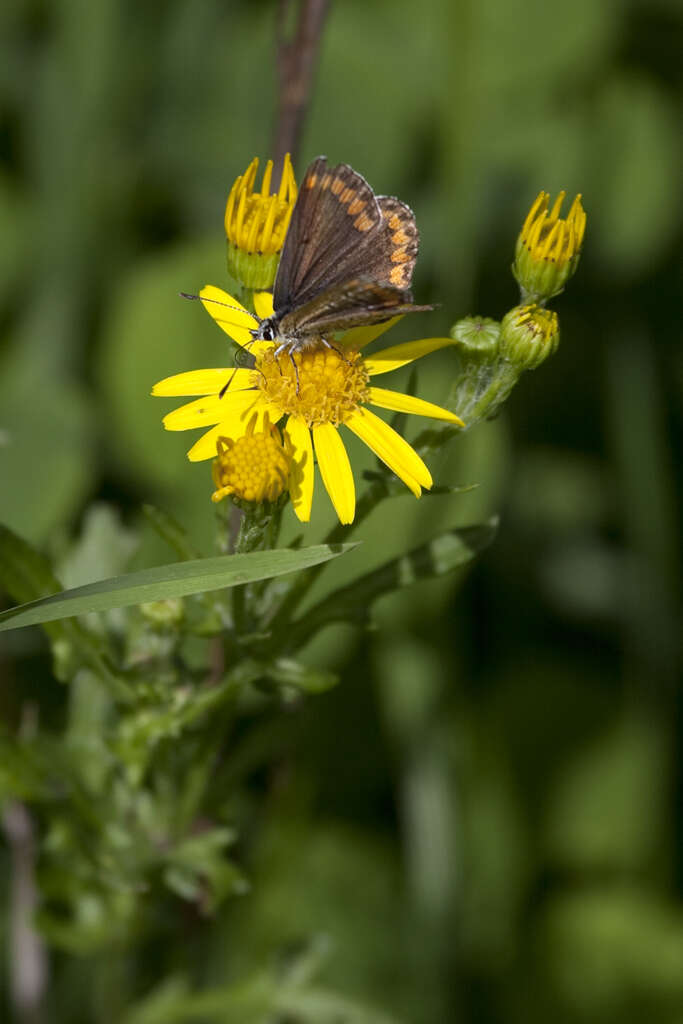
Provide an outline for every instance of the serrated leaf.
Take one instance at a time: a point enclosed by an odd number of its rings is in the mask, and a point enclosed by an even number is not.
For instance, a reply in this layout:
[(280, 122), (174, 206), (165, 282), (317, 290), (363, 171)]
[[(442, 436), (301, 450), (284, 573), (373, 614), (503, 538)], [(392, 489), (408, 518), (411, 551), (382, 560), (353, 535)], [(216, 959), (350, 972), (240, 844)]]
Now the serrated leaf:
[[(181, 562), (143, 570), (54, 594), (0, 613), (0, 631), (40, 623), (49, 622), (85, 613), (226, 588), (271, 578), (313, 566), (331, 559), (356, 546), (352, 544), (341, 545), (317, 545), (297, 551), (280, 550), (223, 556)], [(0, 560), (3, 554), (0, 532)]]

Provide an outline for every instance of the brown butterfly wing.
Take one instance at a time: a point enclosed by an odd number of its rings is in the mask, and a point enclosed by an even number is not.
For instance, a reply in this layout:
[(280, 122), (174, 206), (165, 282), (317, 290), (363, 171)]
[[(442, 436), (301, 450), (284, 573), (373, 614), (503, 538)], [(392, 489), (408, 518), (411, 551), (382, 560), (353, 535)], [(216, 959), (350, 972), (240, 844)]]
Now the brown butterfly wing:
[(305, 304), (326, 291), (359, 279), (374, 281), (405, 291), (409, 288), (418, 248), (418, 235), (414, 216), (408, 207), (393, 197), (376, 197), (365, 179), (345, 163), (328, 169), (326, 158), (320, 157), (311, 164), (305, 174), (284, 245), (274, 289), (274, 307), (277, 314), (283, 315)]
[(349, 280), (356, 275), (346, 271), (345, 263), (363, 236), (381, 223), (382, 215), (371, 188), (363, 178), (347, 165), (342, 164), (330, 169), (325, 157), (318, 157), (309, 167), (305, 173), (284, 243), (274, 287), (274, 306), (276, 313), (289, 310), (307, 301), (321, 291), (343, 280)]
[(432, 310), (432, 305), (416, 305), (406, 299), (406, 292), (394, 286), (371, 281), (353, 280), (327, 290), (283, 317), (279, 325), (281, 334), (292, 338), (321, 335), (357, 326), (374, 324), (405, 313)]
[(377, 260), (373, 274), (373, 279), (390, 284), (405, 291), (410, 289), (414, 269), (419, 249), (419, 235), (413, 211), (404, 203), (394, 197), (378, 196), (377, 201), (382, 213), (382, 222), (383, 244), (378, 249)]

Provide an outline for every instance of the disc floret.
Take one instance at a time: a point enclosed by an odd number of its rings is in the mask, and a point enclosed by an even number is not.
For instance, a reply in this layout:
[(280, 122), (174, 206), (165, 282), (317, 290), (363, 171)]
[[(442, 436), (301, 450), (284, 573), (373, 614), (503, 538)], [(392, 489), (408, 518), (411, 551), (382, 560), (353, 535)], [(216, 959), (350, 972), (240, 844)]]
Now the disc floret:
[(212, 465), (212, 472), (216, 490), (212, 496), (212, 501), (219, 502), (228, 495), (239, 500), (252, 503), (276, 501), (287, 488), (291, 459), (291, 454), (276, 427), (272, 427), (266, 422), (262, 431), (255, 431), (255, 416), (250, 422), (244, 434), (236, 439), (221, 436), (217, 440), (217, 456)]
[(273, 348), (266, 350), (258, 364), (258, 384), (266, 399), (281, 410), (283, 414), (301, 417), (309, 428), (326, 423), (336, 426), (344, 422), (367, 400), (369, 375), (359, 352), (340, 352), (321, 341), (315, 346), (295, 353), (282, 352), (277, 356)]

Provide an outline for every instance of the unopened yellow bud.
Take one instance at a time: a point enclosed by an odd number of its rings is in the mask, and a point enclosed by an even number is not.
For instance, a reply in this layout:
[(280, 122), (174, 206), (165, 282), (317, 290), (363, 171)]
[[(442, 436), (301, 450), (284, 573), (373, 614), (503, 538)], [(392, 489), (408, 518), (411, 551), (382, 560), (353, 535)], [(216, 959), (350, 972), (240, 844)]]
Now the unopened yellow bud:
[(550, 195), (541, 191), (531, 208), (517, 240), (513, 273), (520, 286), (523, 302), (538, 302), (548, 300), (562, 291), (566, 283), (574, 273), (578, 264), (585, 232), (586, 216), (581, 203), (581, 195), (576, 196), (565, 219), (560, 217), (560, 212), (565, 196), (562, 190), (549, 210)]
[(506, 314), (501, 324), (500, 354), (519, 370), (534, 369), (556, 350), (560, 340), (559, 322), (556, 313), (536, 304), (528, 304), (514, 308)]
[(280, 255), (297, 195), (297, 188), (289, 153), (285, 158), (279, 189), (276, 193), (269, 193), (274, 163), (270, 159), (267, 164), (260, 189), (256, 191), (254, 187), (259, 161), (255, 157), (244, 174), (236, 179), (229, 194), (225, 214), (225, 229), (228, 242), (228, 270), (233, 277), (248, 289), (259, 290), (271, 288), (274, 282)]

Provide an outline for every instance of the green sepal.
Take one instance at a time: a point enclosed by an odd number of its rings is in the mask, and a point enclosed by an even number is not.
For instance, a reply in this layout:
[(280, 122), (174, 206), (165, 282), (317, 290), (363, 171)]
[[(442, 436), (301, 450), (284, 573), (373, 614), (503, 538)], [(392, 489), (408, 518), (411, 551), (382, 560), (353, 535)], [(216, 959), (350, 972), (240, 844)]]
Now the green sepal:
[(228, 240), (227, 245), (227, 268), (230, 275), (246, 289), (259, 291), (271, 289), (275, 280), (280, 258), (280, 253), (263, 254), (259, 253), (247, 253)]

